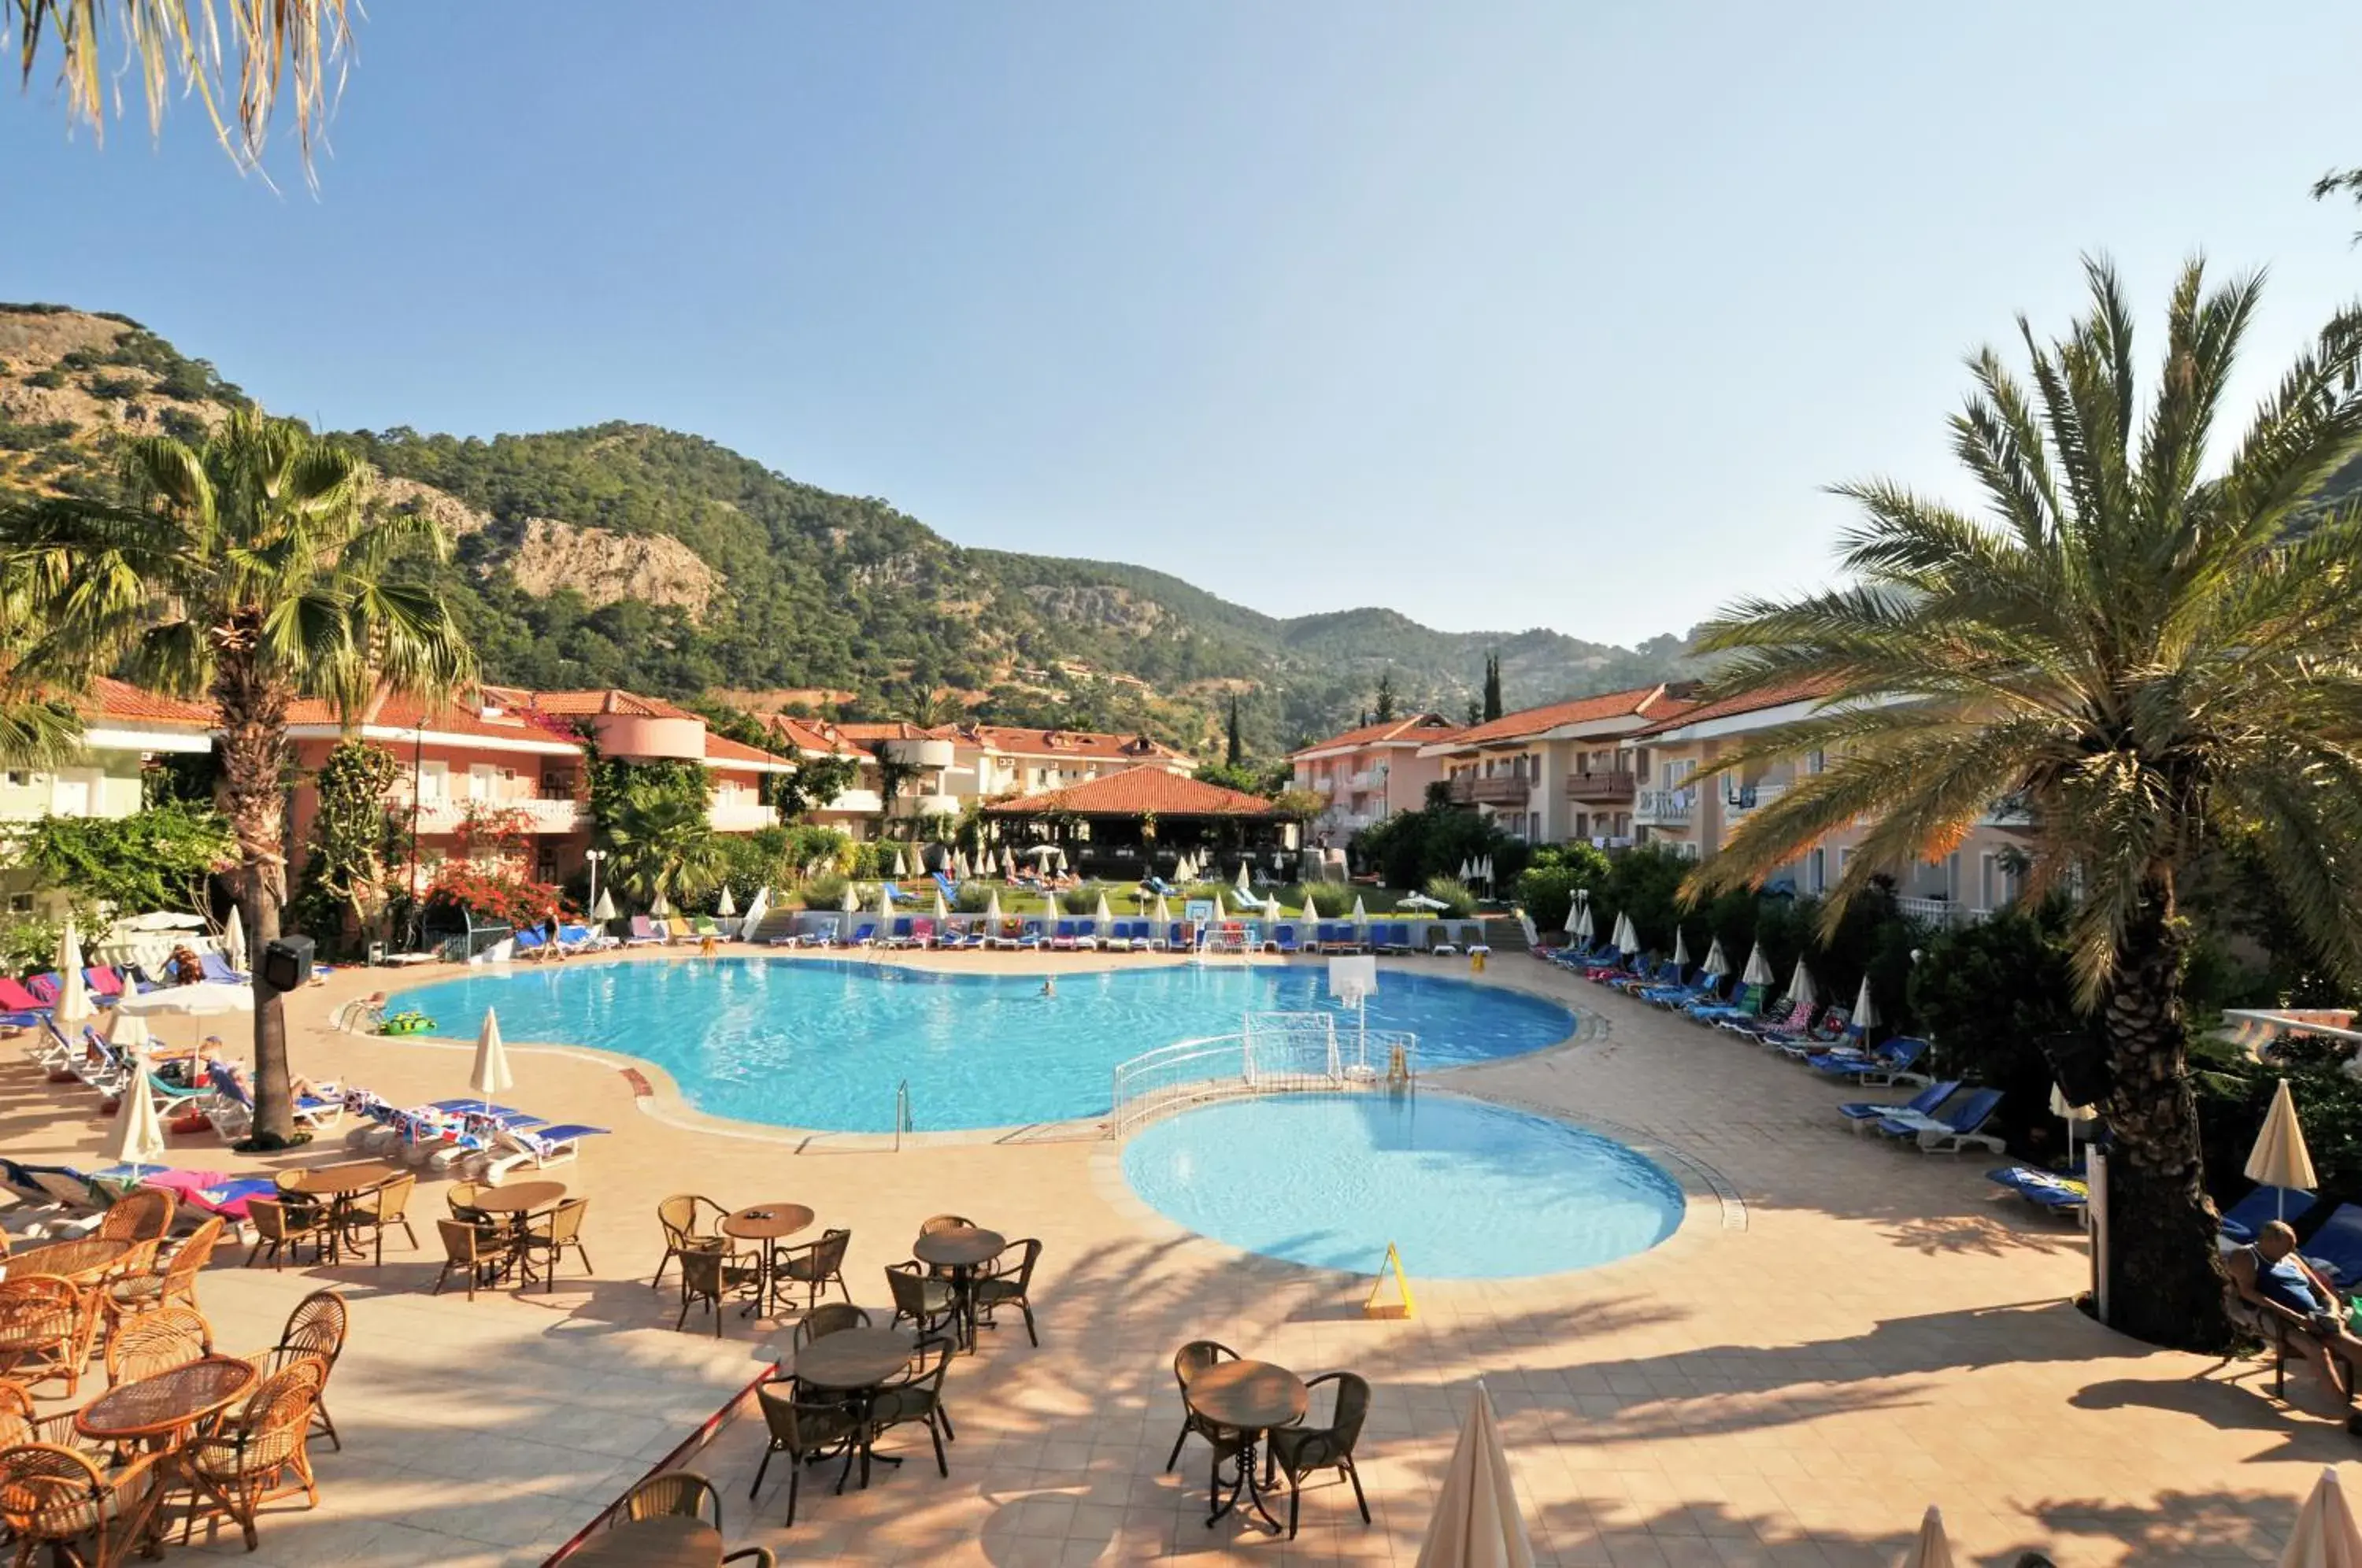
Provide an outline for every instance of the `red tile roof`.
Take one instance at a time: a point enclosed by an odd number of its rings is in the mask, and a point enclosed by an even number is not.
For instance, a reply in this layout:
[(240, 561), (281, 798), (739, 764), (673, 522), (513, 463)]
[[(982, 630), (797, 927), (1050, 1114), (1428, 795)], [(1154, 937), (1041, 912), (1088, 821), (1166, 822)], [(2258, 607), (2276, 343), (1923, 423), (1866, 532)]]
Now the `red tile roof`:
[(1773, 708), (1830, 695), (1838, 689), (1836, 681), (1828, 679), (1805, 679), (1785, 683), (1760, 690), (1689, 704), (1626, 737), (1632, 738), (1652, 735), (1695, 723)]
[(486, 692), (515, 706), (538, 708), (545, 712), (572, 716), (608, 714), (666, 718), (694, 718), (698, 716), (668, 701), (614, 689), (550, 690), (487, 687)]
[(94, 679), (80, 706), (84, 718), (162, 723), (179, 726), (211, 727), (215, 715), (211, 706), (157, 694), (111, 678)]
[(1668, 697), (1662, 684), (1585, 697), (1507, 713), (1443, 739), (1476, 745), (1535, 735), (1565, 725), (1628, 717), (1652, 718), (1666, 715), (1682, 703), (1680, 699)]
[(1201, 817), (1268, 818), (1275, 814), (1272, 804), (1259, 797), (1143, 765), (1095, 779), (988, 806), (988, 812), (1013, 815), (1063, 812), (1085, 816), (1138, 816), (1152, 812), (1161, 817)]
[(709, 763), (752, 763), (779, 766), (790, 766), (790, 759), (709, 732), (706, 736), (705, 756)]
[(1419, 713), (1353, 729), (1312, 743), (1287, 755), (1293, 757), (1318, 752), (1405, 739), (1430, 742), (1443, 740), (1460, 727), (1452, 724), (1440, 714)]
[(839, 722), (833, 726), (837, 734), (854, 743), (866, 743), (883, 740), (904, 740), (922, 738), (948, 738), (950, 731), (944, 727), (928, 729), (902, 721), (880, 722)]
[[(499, 706), (496, 695), (509, 689), (485, 688), (481, 706), (446, 705), (430, 710), (416, 698), (381, 691), (355, 718), (359, 724), (408, 730), (422, 728), (433, 733), (568, 745), (580, 750), (579, 742), (525, 713), (506, 710), (489, 719), (483, 716), (482, 706)], [(289, 707), (289, 724), (317, 725), (340, 723), (343, 718), (334, 702), (318, 699), (300, 699)]]
[(800, 752), (842, 753), (850, 749), (833, 727), (821, 723), (804, 721), (782, 714), (772, 714), (764, 721), (775, 737)]

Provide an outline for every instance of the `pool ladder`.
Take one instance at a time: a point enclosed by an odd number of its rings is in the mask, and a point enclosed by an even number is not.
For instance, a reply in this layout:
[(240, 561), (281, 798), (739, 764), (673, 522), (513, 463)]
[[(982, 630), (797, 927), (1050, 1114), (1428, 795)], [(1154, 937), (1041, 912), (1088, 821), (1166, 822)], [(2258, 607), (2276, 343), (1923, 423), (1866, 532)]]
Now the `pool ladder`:
[(894, 1125), (894, 1150), (900, 1152), (904, 1132), (915, 1131), (911, 1116), (908, 1081), (906, 1077), (897, 1084)]

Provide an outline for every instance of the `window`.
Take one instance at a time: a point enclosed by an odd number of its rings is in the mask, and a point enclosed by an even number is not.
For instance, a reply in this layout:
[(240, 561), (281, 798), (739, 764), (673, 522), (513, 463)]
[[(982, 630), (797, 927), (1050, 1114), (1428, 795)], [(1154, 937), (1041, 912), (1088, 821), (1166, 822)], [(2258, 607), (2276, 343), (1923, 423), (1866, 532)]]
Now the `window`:
[(8, 912), (14, 915), (31, 915), (34, 911), (34, 895), (29, 892), (16, 892), (8, 895)]
[(1816, 846), (1808, 853), (1805, 880), (1806, 892), (1816, 895), (1827, 891), (1827, 850)]
[(1809, 775), (1816, 775), (1822, 773), (1826, 767), (1826, 752), (1820, 749), (1815, 749), (1806, 753), (1805, 757), (1805, 772)]
[(26, 770), (15, 769), (8, 769), (0, 773), (0, 782), (10, 788), (24, 788), (30, 787), (34, 776)]

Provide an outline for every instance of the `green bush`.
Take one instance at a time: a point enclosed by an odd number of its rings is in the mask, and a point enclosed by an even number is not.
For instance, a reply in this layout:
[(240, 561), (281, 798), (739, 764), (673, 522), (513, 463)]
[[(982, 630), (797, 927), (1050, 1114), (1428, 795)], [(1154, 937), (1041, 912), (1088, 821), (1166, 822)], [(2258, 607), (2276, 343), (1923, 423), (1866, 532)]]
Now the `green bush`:
[(1917, 964), (1909, 966), (1908, 999), (1918, 1031), (1931, 1041), (1934, 1070), (2004, 1091), (1998, 1129), (2016, 1146), (2039, 1154), (2053, 1136), (2064, 1141), (2047, 1110), (2051, 1085), (2058, 1075), (2045, 1046), (2066, 1053), (2098, 1047), (2094, 1021), (2074, 1008), (2072, 975), (2063, 938), (2064, 907), (2054, 902), (2034, 911), (2009, 909), (1981, 923), (1926, 934)]
[(833, 827), (799, 823), (781, 830), (784, 843), (781, 851), (782, 865), (789, 876), (803, 876), (808, 869), (849, 873), (853, 841), (844, 831)]
[(1297, 889), (1298, 905), (1322, 919), (1333, 920), (1349, 915), (1355, 898), (1354, 889), (1347, 884), (1321, 882), (1306, 885)]
[(840, 908), (849, 879), (842, 873), (825, 872), (804, 879), (798, 891), (806, 908), (816, 910), (835, 910)]
[(1131, 889), (1104, 882), (1087, 881), (1065, 890), (1060, 896), (1060, 904), (1066, 913), (1073, 915), (1091, 915), (1102, 897), (1109, 899), (1111, 912), (1129, 907), (1128, 897)]
[(992, 898), (994, 889), (987, 884), (971, 881), (959, 884), (954, 908), (960, 913), (982, 913)]
[(1512, 886), (1515, 897), (1540, 931), (1564, 931), (1571, 917), (1575, 891), (1586, 890), (1596, 896), (1610, 879), (1613, 867), (1607, 856), (1595, 846), (1581, 844), (1540, 847)]
[(1531, 856), (1529, 846), (1473, 812), (1446, 804), (1396, 814), (1353, 836), (1349, 848), (1357, 866), (1378, 871), (1389, 887), (1418, 888), (1431, 876), (1455, 876), (1462, 864), (1490, 856), (1494, 861), (1497, 883), (1511, 886)]
[(0, 926), (0, 961), (13, 976), (45, 971), (51, 966), (62, 932), (61, 923), (32, 917), (17, 917)]
[(1233, 884), (1217, 881), (1203, 880), (1187, 883), (1182, 889), (1183, 900), (1209, 900), (1220, 895), (1227, 908), (1230, 900), (1236, 890)]
[(1477, 904), (1476, 895), (1466, 884), (1451, 877), (1438, 875), (1428, 878), (1423, 889), (1428, 897), (1443, 904), (1446, 909), (1438, 912), (1453, 918), (1467, 918), (1474, 914)]

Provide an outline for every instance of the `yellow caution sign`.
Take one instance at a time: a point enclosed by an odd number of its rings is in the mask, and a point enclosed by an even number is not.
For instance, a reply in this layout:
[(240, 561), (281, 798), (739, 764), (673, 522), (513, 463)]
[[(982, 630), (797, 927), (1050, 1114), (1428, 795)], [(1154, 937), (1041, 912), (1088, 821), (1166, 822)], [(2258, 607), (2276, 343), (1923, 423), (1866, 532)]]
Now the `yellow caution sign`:
[[(1415, 1302), (1396, 1245), (1389, 1242), (1382, 1267), (1364, 1303), (1363, 1312), (1366, 1319), (1408, 1319), (1415, 1316)], [(1390, 1278), (1398, 1299), (1392, 1302), (1382, 1301)]]

